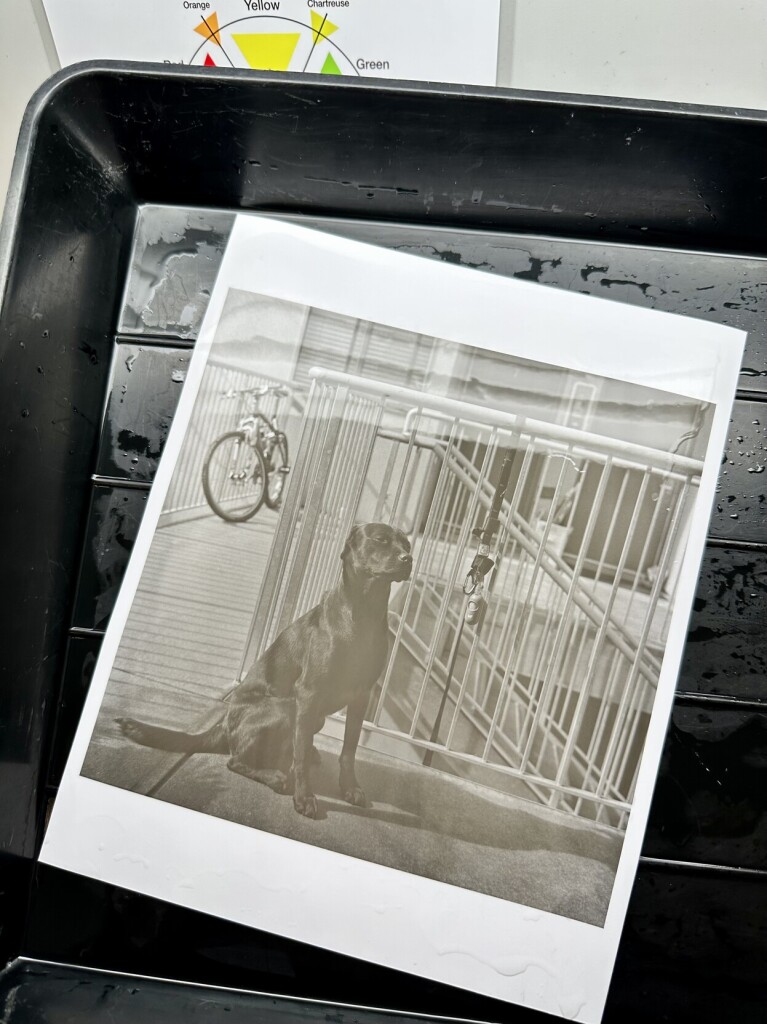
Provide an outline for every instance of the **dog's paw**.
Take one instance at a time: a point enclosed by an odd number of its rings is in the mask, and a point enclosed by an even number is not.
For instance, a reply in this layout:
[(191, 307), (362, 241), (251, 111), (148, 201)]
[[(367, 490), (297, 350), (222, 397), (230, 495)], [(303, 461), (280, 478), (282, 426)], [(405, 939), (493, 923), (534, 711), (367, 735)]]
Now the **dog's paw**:
[(354, 806), (363, 807), (367, 805), (367, 801), (364, 790), (358, 786), (354, 786), (352, 787), (342, 788), (343, 799)]
[(292, 782), (285, 773), (277, 771), (274, 774), (273, 778), (267, 784), (274, 792), (283, 795), (292, 790)]
[(295, 810), (302, 815), (313, 819), (317, 817), (318, 813), (318, 803), (316, 797), (312, 794), (302, 797), (294, 795), (293, 800)]

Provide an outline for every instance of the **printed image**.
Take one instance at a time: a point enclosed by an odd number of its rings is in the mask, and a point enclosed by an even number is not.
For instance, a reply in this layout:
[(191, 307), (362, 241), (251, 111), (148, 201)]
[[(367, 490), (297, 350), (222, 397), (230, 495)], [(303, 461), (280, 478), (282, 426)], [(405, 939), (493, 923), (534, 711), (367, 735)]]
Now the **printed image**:
[(301, 842), (593, 925), (603, 925), (626, 829), (711, 426), (713, 406), (664, 391), (469, 346), (250, 292), (230, 288), (174, 474), (115, 660), (81, 775), (100, 782)]

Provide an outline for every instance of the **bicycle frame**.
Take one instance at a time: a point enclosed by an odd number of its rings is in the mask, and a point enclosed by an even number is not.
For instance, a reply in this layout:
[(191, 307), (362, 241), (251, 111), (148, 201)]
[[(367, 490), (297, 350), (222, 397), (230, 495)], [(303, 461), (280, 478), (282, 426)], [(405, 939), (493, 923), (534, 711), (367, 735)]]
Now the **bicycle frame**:
[(240, 421), (238, 427), (246, 436), (248, 442), (252, 447), (259, 446), (265, 458), (270, 458), (272, 454), (279, 433), (277, 425), (260, 412), (244, 416)]
[(245, 399), (252, 405), (251, 411), (245, 413), (239, 422), (237, 428), (247, 435), (248, 442), (253, 445), (260, 444), (265, 449), (265, 444), (272, 443), (268, 450), (263, 450), (265, 455), (270, 454), (276, 439), (280, 432), (276, 414), (271, 420), (259, 409), (261, 396), (249, 390)]

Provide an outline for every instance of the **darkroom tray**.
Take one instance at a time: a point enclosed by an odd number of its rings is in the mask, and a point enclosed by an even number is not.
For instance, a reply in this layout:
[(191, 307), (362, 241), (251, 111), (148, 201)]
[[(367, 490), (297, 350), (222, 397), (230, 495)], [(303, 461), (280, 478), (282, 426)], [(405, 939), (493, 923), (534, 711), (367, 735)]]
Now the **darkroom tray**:
[[(5, 962), (22, 956), (0, 983), (7, 1019), (145, 1019), (211, 1008), (266, 1014), (273, 1000), (139, 980), (139, 976), (289, 996), (279, 1013), (311, 1017), (318, 1011), (302, 999), (472, 1019), (528, 1021), (540, 1015), (244, 928), (35, 864), (35, 859), (100, 644), (184, 380), (186, 367), (235, 211), (263, 211), (430, 258), (740, 327), (750, 333), (667, 746), (605, 1021), (761, 1021), (767, 928), (757, 900), (766, 878), (767, 586), (764, 429), (767, 393), (767, 116), (760, 113), (496, 90), (159, 67), (88, 63), (56, 75), (32, 100), (24, 123), (0, 237), (0, 360), (6, 424), (1, 454), (5, 637), (0, 712), (2, 735), (0, 944)], [(362, 1010), (327, 1006), (331, 1019), (366, 1017)]]

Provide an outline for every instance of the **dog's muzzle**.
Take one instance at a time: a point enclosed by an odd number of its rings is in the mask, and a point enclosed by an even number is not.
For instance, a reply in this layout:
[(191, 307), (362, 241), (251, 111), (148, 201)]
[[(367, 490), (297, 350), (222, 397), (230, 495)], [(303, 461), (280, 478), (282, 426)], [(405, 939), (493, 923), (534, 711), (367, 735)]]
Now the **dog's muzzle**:
[(401, 554), (398, 558), (398, 562), (392, 573), (394, 579), (398, 582), (406, 581), (410, 578), (412, 569), (413, 560), (411, 554)]

